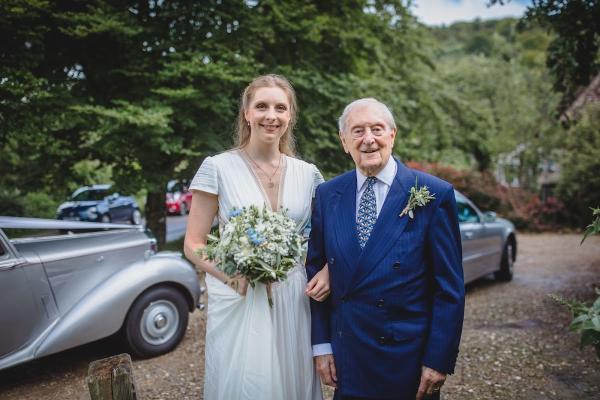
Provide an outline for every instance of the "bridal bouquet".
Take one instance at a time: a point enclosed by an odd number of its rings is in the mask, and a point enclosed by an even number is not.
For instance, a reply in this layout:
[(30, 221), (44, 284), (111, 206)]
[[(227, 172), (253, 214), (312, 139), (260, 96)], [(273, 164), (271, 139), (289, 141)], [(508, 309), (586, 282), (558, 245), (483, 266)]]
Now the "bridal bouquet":
[(284, 213), (270, 211), (265, 205), (261, 208), (253, 205), (240, 209), (234, 209), (230, 216), (229, 222), (224, 227), (219, 237), (209, 234), (207, 246), (197, 251), (201, 255), (206, 256), (209, 260), (218, 262), (217, 267), (231, 277), (238, 275), (244, 276), (253, 288), (257, 282), (268, 284), (272, 282), (284, 280), (287, 274), (301, 258), (303, 254), (303, 238), (297, 231), (295, 222)]

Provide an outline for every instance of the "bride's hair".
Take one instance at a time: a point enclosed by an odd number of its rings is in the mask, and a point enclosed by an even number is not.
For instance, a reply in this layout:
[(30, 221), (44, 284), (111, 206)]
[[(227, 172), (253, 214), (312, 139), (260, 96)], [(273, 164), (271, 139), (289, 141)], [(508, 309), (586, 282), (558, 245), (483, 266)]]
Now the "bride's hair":
[(244, 148), (248, 143), (251, 135), (249, 126), (245, 118), (245, 113), (254, 95), (258, 89), (265, 87), (277, 87), (283, 90), (287, 95), (290, 107), (290, 120), (287, 129), (280, 139), (279, 146), (279, 151), (291, 157), (295, 157), (295, 142), (293, 132), (297, 119), (297, 104), (295, 92), (291, 84), (285, 77), (274, 74), (270, 74), (257, 77), (246, 87), (241, 96), (237, 125), (236, 139), (238, 148)]

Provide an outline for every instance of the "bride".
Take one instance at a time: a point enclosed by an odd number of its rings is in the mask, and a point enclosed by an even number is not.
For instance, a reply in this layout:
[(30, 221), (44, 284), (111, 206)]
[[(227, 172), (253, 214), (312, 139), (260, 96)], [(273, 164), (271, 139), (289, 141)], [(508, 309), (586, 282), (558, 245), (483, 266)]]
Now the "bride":
[(254, 79), (244, 91), (241, 98), (237, 128), (237, 147), (204, 160), (190, 186), (193, 197), (184, 244), (186, 257), (205, 272), (208, 295), (208, 316), (206, 332), (204, 396), (206, 400), (278, 399), (322, 400), (320, 382), (313, 365), (310, 335), (310, 317), (309, 300), (305, 292), (320, 302), (329, 294), (329, 278), (327, 267), (307, 285), (305, 268), (300, 263), (290, 271), (286, 280), (272, 285), (273, 308), (268, 305), (267, 291), (264, 285), (258, 284), (252, 289), (243, 277), (230, 278), (218, 269), (215, 264), (197, 255), (196, 250), (206, 245), (207, 236), (216, 215), (222, 229), (232, 209), (250, 205), (267, 206), (272, 210), (287, 210), (287, 215), (297, 221), (298, 232), (303, 232), (310, 225), (311, 203), (317, 185), (324, 181), (317, 167), (294, 157), (294, 140), (292, 135), (297, 111), (295, 92), (286, 78), (275, 75), (265, 75)]

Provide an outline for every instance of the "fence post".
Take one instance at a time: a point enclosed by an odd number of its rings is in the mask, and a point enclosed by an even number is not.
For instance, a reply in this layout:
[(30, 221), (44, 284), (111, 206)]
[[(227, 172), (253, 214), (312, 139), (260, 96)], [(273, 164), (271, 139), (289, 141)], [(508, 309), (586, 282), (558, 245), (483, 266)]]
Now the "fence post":
[(137, 400), (134, 381), (132, 371), (132, 362), (129, 354), (124, 353), (114, 356), (94, 361), (90, 363), (88, 371), (87, 379), (91, 400)]

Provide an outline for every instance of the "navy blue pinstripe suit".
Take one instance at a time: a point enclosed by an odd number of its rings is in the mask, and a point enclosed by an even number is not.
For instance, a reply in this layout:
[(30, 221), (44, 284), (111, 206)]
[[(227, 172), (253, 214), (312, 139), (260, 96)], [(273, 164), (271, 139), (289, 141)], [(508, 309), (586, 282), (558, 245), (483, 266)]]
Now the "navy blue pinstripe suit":
[[(311, 300), (312, 344), (331, 343), (338, 376), (337, 396), (353, 396), (378, 399), (414, 399), (419, 383), (422, 365), (443, 373), (453, 373), (458, 351), (464, 312), (464, 288), (460, 236), (453, 187), (445, 181), (406, 167), (396, 159), (397, 173), (366, 246), (361, 251), (356, 234), (356, 174), (353, 170), (320, 185), (316, 194), (306, 266), (309, 281), (327, 262), (329, 267), (331, 291), (329, 298), (321, 303)], [(416, 209), (414, 219), (400, 215), (407, 202), (416, 178), (419, 186), (426, 185), (435, 196), (427, 205)]]

